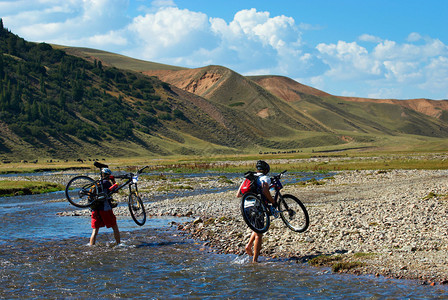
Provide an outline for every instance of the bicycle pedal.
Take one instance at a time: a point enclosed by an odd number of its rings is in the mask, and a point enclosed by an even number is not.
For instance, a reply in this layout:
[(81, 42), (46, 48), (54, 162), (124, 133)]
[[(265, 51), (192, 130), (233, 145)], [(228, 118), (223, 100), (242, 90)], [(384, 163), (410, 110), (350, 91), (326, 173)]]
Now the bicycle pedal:
[(269, 210), (270, 215), (274, 217), (274, 218), (278, 218), (279, 217), (279, 213), (278, 212), (275, 208), (271, 206)]

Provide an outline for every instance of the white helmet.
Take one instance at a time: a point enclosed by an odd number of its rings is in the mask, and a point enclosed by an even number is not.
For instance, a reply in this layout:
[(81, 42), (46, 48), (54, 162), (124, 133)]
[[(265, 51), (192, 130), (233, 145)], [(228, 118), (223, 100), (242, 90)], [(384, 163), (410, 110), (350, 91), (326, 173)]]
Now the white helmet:
[(108, 168), (102, 168), (101, 172), (104, 174), (109, 175), (113, 174), (112, 173), (110, 169)]

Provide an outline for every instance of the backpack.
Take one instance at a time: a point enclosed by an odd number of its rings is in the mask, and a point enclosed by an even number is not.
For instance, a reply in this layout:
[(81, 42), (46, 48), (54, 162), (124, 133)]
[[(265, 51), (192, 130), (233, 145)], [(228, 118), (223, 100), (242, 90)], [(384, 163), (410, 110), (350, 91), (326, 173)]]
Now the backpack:
[(253, 193), (257, 193), (258, 192), (257, 183), (257, 177), (255, 174), (257, 173), (250, 171), (249, 171), (244, 174), (245, 179), (242, 184), (240, 190), (241, 194), (243, 194), (243, 195), (249, 192)]

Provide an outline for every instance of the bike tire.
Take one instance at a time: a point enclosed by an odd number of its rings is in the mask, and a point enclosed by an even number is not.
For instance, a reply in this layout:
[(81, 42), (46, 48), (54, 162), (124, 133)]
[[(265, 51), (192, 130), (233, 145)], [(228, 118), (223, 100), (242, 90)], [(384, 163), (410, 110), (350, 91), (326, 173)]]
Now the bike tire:
[(134, 192), (132, 192), (129, 196), (128, 206), (132, 218), (137, 225), (142, 226), (145, 224), (146, 220), (146, 213), (145, 208), (143, 202), (139, 196)]
[(95, 180), (87, 176), (76, 176), (69, 181), (66, 186), (65, 190), (65, 194), (68, 201), (73, 205), (80, 208), (85, 208), (90, 206), (94, 201), (96, 197), (98, 190), (97, 185)]
[(281, 196), (279, 203), (279, 212), (281, 218), (288, 228), (296, 232), (305, 232), (308, 228), (310, 223), (309, 219), (309, 215), (305, 206), (299, 199), (292, 195), (287, 194)]
[(265, 233), (269, 229), (270, 223), (270, 218), (267, 212), (267, 208), (256, 194), (251, 193), (247, 193), (242, 197), (241, 204), (241, 212), (244, 220), (249, 227), (254, 231), (258, 233)]

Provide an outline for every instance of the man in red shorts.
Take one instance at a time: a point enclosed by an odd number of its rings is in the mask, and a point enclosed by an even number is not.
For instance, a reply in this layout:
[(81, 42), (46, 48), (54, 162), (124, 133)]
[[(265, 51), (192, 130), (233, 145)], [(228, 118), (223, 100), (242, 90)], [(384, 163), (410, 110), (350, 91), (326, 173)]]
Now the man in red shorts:
[[(116, 220), (116, 218), (112, 210), (111, 199), (112, 198), (108, 197), (102, 202), (98, 202), (92, 209), (91, 220), (91, 225), (93, 229), (92, 234), (90, 238), (90, 245), (94, 245), (96, 241), (96, 238), (100, 228), (103, 227), (112, 228), (114, 233), (114, 237), (116, 241), (117, 245), (120, 244), (120, 234)], [(104, 190), (110, 193), (110, 189), (116, 186), (115, 180), (110, 169), (106, 168), (102, 168), (101, 172), (103, 187)]]

